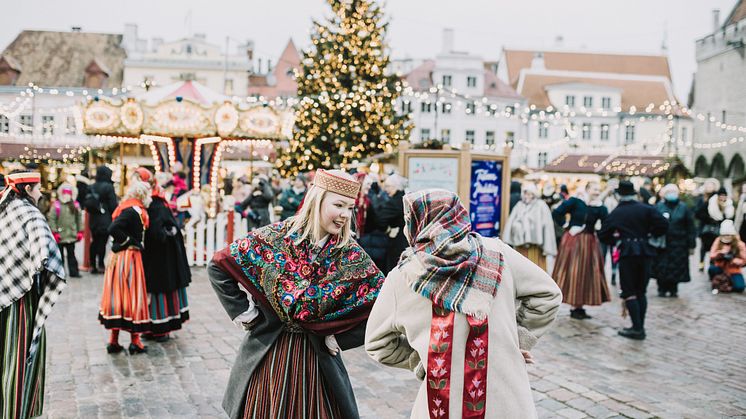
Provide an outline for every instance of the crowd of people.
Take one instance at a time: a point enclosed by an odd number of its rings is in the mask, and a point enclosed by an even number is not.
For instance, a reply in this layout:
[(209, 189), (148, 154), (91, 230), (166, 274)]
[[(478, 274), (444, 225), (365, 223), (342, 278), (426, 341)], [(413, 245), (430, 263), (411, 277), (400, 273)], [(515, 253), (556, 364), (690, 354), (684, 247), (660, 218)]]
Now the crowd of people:
[[(621, 337), (644, 340), (648, 281), (657, 280), (659, 297), (677, 298), (679, 283), (690, 282), (689, 261), (700, 238), (699, 269), (708, 273), (714, 293), (744, 291), (746, 188), (737, 201), (714, 178), (705, 182), (699, 195), (683, 194), (674, 183), (656, 189), (647, 181), (638, 189), (628, 180), (609, 179), (604, 185), (591, 181), (572, 191), (566, 186), (540, 185), (527, 181), (511, 184), (510, 214), (498, 240), (472, 233), (470, 216), (455, 194), (441, 189), (408, 192), (406, 177), (321, 170), (284, 180), (259, 174), (226, 181), (225, 196), (247, 224), (249, 233), (215, 254), (207, 269), (210, 282), (231, 320), (247, 332), (239, 349), (222, 405), (230, 417), (359, 417), (354, 395), (339, 351), (363, 345), (372, 358), (384, 365), (411, 370), (422, 382), (412, 415), (492, 417), (535, 411), (524, 363), (534, 362), (530, 350), (555, 319), (561, 303), (568, 303), (572, 320), (591, 319), (586, 309), (610, 301), (615, 283), (632, 325), (618, 331)], [(154, 173), (139, 167), (126, 180), (126, 193), (118, 200), (109, 168), (100, 166), (91, 181), (85, 173), (62, 180), (48, 201), (41, 195), (39, 173), (21, 172), (6, 176), (0, 207), (2, 265), (8, 274), (0, 279), (0, 347), (12, 362), (2, 364), (3, 413), (21, 417), (41, 413), (45, 360), (44, 322), (69, 277), (80, 277), (74, 250), (85, 234), (84, 212), (89, 214), (91, 274), (104, 274), (98, 320), (110, 332), (106, 349), (111, 355), (126, 350), (118, 341), (121, 330), (130, 333), (129, 355), (147, 352), (143, 337), (163, 342), (189, 318), (187, 290), (191, 277), (181, 229), (204, 219), (209, 190), (188, 190), (183, 173)], [(501, 406), (500, 414), (488, 408), (493, 402)]]

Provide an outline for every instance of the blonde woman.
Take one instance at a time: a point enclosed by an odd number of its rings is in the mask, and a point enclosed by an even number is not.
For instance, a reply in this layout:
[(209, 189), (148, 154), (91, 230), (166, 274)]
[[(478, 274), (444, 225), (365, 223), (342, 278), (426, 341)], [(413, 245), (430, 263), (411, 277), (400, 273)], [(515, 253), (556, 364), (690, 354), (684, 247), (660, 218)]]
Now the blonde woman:
[(141, 253), (143, 249), (144, 232), (149, 227), (149, 218), (147, 208), (152, 200), (150, 187), (147, 182), (133, 179), (130, 184), (123, 200), (113, 213), (113, 221), (107, 230), (113, 239), (112, 249), (113, 255), (106, 269), (99, 315), (99, 320), (104, 327), (111, 331), (107, 349), (110, 354), (121, 352), (124, 348), (118, 343), (119, 331), (123, 330), (131, 333), (131, 343), (128, 349), (130, 354), (147, 352), (140, 338), (140, 333), (150, 331), (151, 321), (148, 309), (148, 299)]
[(325, 418), (355, 418), (359, 416), (350, 382), (338, 351), (362, 345), (366, 319), (385, 277), (352, 237), (353, 208), (361, 185), (343, 171), (318, 170), (298, 214), (284, 221), (255, 230), (216, 254), (208, 268), (209, 278), (224, 308), (233, 321), (247, 330), (231, 373), (223, 404), (230, 418), (279, 418), (302, 417)]

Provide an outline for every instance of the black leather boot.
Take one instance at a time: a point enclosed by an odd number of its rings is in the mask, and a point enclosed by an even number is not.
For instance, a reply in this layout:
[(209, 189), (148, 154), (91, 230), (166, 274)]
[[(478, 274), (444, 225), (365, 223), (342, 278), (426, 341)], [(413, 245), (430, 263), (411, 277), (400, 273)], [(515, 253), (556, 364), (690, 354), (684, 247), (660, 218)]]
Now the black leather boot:
[(638, 340), (645, 340), (645, 333), (643, 327), (640, 302), (635, 298), (624, 301), (632, 322), (632, 327), (623, 329), (617, 332), (619, 335), (627, 338)]

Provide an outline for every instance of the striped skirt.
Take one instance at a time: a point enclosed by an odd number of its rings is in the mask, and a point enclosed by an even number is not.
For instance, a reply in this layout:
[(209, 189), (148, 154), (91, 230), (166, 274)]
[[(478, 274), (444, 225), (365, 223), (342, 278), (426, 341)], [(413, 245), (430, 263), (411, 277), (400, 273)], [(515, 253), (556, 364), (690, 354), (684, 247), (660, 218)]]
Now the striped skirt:
[(552, 276), (562, 291), (564, 302), (573, 306), (590, 305), (599, 305), (610, 300), (610, 293), (606, 281), (604, 270), (604, 263), (600, 248), (599, 241), (593, 233), (581, 233), (573, 236), (566, 232), (562, 238)]
[(516, 250), (522, 255), (541, 268), (541, 269), (546, 271), (546, 256), (544, 255), (542, 247), (538, 245), (532, 244), (531, 245), (521, 246), (516, 247)]
[(0, 355), (2, 359), (0, 366), (0, 417), (9, 419), (24, 418), (41, 415), (44, 401), (45, 359), (46, 351), (46, 342), (44, 329), (41, 335), (37, 352), (32, 362), (27, 367), (28, 353), (30, 348), (34, 326), (34, 321), (38, 305), (38, 297), (36, 292), (33, 290), (26, 293), (22, 298), (0, 312)]
[(186, 288), (181, 288), (175, 291), (167, 293), (151, 293), (149, 296), (149, 304), (151, 324), (150, 332), (154, 335), (164, 335), (172, 331), (181, 329), (182, 323), (186, 322), (189, 318), (189, 312)]
[(332, 418), (342, 418), (331, 391), (325, 385), (312, 344), (306, 334), (283, 332), (254, 371), (249, 382), (243, 419), (316, 418), (321, 419)]
[(100, 308), (99, 319), (106, 329), (118, 329), (130, 332), (146, 332), (150, 330), (151, 324), (145, 278), (140, 250), (135, 248), (129, 248), (113, 254), (112, 261), (108, 265), (105, 273), (103, 293)]

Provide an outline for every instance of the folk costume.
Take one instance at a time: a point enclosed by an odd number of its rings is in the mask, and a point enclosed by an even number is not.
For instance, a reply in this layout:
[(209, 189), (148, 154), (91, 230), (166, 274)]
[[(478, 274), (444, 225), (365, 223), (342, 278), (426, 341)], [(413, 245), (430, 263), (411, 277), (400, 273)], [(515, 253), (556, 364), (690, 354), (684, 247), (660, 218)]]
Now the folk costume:
[(553, 211), (552, 215), (556, 223), (560, 225), (566, 225), (566, 214), (570, 216), (566, 231), (562, 237), (557, 258), (552, 275), (562, 291), (563, 302), (579, 308), (574, 308), (571, 312), (572, 317), (578, 319), (590, 318), (581, 306), (587, 305), (596, 306), (611, 300), (611, 296), (606, 280), (604, 270), (604, 262), (595, 228), (597, 221), (605, 219), (608, 213), (604, 206), (592, 206), (577, 197), (571, 197)]
[(0, 273), (0, 352), (3, 358), (0, 364), (0, 418), (26, 418), (43, 414), (46, 346), (44, 323), (65, 285), (65, 271), (59, 250), (44, 216), (32, 203), (23, 198), (11, 197), (11, 191), (20, 194), (19, 185), (40, 183), (40, 173), (23, 172), (6, 175), (7, 186), (0, 199), (0, 207), (6, 205), (0, 213)]
[(151, 326), (149, 331), (152, 336), (165, 339), (169, 332), (181, 329), (183, 323), (189, 319), (188, 299), (186, 289), (191, 281), (191, 273), (188, 263), (182, 234), (159, 185), (155, 185), (152, 194), (152, 201), (147, 210), (150, 225), (145, 232), (144, 241), (144, 250), (142, 254), (146, 285), (149, 296), (149, 307)]
[(546, 203), (539, 198), (538, 190), (534, 184), (527, 183), (523, 185), (523, 193), (531, 194), (534, 198), (524, 197), (512, 209), (503, 233), (504, 241), (541, 268), (546, 270), (546, 256), (555, 256), (558, 252), (555, 237), (554, 223), (550, 209)]
[[(362, 345), (366, 318), (385, 278), (354, 239), (344, 246), (339, 246), (339, 236), (328, 236), (324, 243), (317, 245), (295, 233), (289, 234), (291, 220), (256, 229), (216, 254), (208, 268), (209, 279), (229, 316), (249, 329), (239, 349), (222, 405), (231, 418), (278, 418), (301, 417), (328, 418), (355, 418), (359, 416), (352, 388), (340, 355), (334, 356), (327, 351), (326, 340), (333, 335), (342, 350)], [(357, 197), (360, 184), (319, 169), (309, 193), (318, 188), (352, 198)]]
[(368, 320), (365, 341), (365, 349), (373, 359), (385, 365), (413, 370), (422, 381), (411, 415), (412, 418), (520, 418), (537, 417), (522, 350), (529, 350), (555, 319), (561, 300), (559, 288), (546, 272), (498, 239), (486, 238), (472, 232), (468, 213), (455, 194), (442, 190), (426, 190), (405, 195), (404, 201), (408, 219), (405, 229), (411, 247), (406, 250), (399, 265), (389, 274)]
[[(121, 329), (131, 333), (132, 343), (129, 348), (130, 353), (144, 352), (144, 347), (140, 340), (139, 333), (149, 331), (151, 327), (147, 290), (141, 252), (143, 248), (144, 232), (149, 227), (149, 218), (146, 206), (141, 199), (130, 197), (120, 203), (113, 214), (113, 220), (108, 230), (113, 239), (112, 258), (107, 266), (99, 315), (99, 320), (104, 327), (112, 331), (107, 351), (115, 354), (123, 349), (118, 343), (118, 334)], [(148, 188), (146, 194), (150, 193)]]

